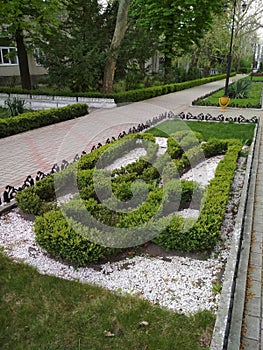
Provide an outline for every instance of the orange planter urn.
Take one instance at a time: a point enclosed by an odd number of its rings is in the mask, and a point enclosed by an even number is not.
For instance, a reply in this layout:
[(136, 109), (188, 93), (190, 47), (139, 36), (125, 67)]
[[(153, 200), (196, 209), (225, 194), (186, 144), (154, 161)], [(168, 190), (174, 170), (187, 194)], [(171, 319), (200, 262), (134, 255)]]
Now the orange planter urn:
[(227, 106), (228, 106), (230, 102), (230, 98), (227, 96), (223, 96), (219, 98), (219, 104), (221, 108), (222, 111), (225, 111)]

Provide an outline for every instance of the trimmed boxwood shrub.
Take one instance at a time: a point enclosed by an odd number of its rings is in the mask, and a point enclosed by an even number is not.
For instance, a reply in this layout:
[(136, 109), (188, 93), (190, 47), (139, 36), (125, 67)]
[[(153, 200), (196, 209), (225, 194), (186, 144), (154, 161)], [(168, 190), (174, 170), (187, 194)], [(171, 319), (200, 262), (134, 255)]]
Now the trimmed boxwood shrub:
[(203, 151), (206, 158), (212, 157), (217, 155), (224, 154), (227, 150), (229, 141), (225, 140), (211, 139), (210, 140), (201, 144), (202, 151)]
[(211, 180), (206, 190), (200, 214), (197, 220), (189, 230), (185, 230), (184, 228), (189, 226), (188, 219), (183, 222), (182, 218), (174, 218), (165, 231), (160, 234), (154, 241), (155, 243), (160, 245), (167, 249), (174, 249), (182, 251), (200, 251), (212, 249), (220, 239), (221, 235), (221, 226), (224, 218), (226, 205), (228, 200), (231, 184), (235, 173), (238, 156), (242, 146), (241, 142), (237, 140), (230, 140), (228, 143), (228, 150), (223, 160), (221, 160), (216, 170), (214, 179)]
[(45, 211), (50, 210), (53, 205), (51, 203), (55, 198), (54, 179), (52, 174), (40, 181), (37, 181), (35, 186), (28, 187), (21, 191), (16, 194), (16, 201), (17, 205), (23, 212), (36, 215), (44, 212)]
[[(58, 193), (61, 195), (68, 193), (72, 188), (73, 173), (76, 165), (72, 163), (68, 168), (58, 173), (50, 174), (43, 179), (36, 182), (35, 186), (27, 187), (21, 191), (17, 192), (15, 199), (18, 207), (24, 212), (29, 214), (38, 215), (43, 213), (49, 210), (55, 206), (54, 202)], [(56, 177), (56, 190), (55, 192), (54, 177)], [(63, 192), (66, 190), (66, 193)]]
[(167, 144), (167, 151), (170, 156), (174, 159), (179, 159), (183, 154), (185, 152), (192, 148), (197, 147), (199, 147), (202, 140), (202, 136), (201, 134), (197, 132), (193, 132), (190, 130), (183, 130), (185, 131), (180, 131), (172, 134), (168, 137)]
[[(154, 158), (158, 149), (158, 145), (155, 145), (155, 139), (153, 135), (145, 133), (141, 134), (132, 134), (128, 135), (124, 138), (115, 141), (110, 144), (106, 144), (96, 149), (90, 153), (83, 156), (78, 162), (78, 170), (93, 169), (98, 161), (97, 166), (102, 168), (110, 164), (115, 160), (128, 153), (133, 149), (142, 147), (146, 148), (147, 154), (144, 158), (149, 161)], [(141, 140), (141, 144), (140, 145), (139, 140)]]
[[(152, 224), (154, 228), (163, 227), (161, 223), (179, 209), (188, 208), (190, 203), (192, 208), (199, 208), (202, 202), (200, 216), (195, 223), (190, 219), (174, 216), (166, 227), (153, 241), (167, 249), (174, 249), (184, 251), (199, 251), (211, 249), (220, 239), (220, 230), (223, 219), (233, 177), (235, 172), (237, 159), (242, 146), (241, 142), (234, 140), (219, 141), (212, 140), (202, 144), (203, 150), (198, 146), (191, 147), (178, 159), (164, 163), (161, 169), (165, 168), (167, 179), (172, 178), (177, 169), (181, 174), (199, 158), (200, 152), (204, 152), (210, 156), (218, 152), (226, 153), (224, 159), (219, 163), (214, 178), (207, 187), (203, 197), (203, 190), (196, 182), (176, 179), (165, 180), (161, 188), (159, 173), (150, 163), (142, 159), (112, 172), (110, 180), (114, 197), (110, 192), (106, 195), (108, 190), (102, 176), (98, 178), (98, 184), (104, 197), (102, 203), (97, 197), (93, 182), (93, 168), (104, 146), (81, 158), (75, 166), (78, 171), (77, 180), (81, 197), (85, 206), (79, 208), (77, 199), (72, 200), (63, 206), (63, 212), (72, 220), (77, 220), (78, 230), (73, 230), (59, 210), (53, 210), (36, 219), (36, 229), (37, 241), (48, 253), (67, 259), (79, 266), (98, 259), (105, 254), (114, 253), (114, 250), (98, 246), (85, 238), (85, 234), (96, 235), (101, 228), (99, 224), (89, 228), (86, 217), (87, 209), (98, 222), (112, 226), (125, 228), (143, 225), (154, 217)], [(27, 189), (19, 194), (20, 198), (18, 202), (21, 208), (38, 214), (43, 213), (42, 204), (54, 197), (54, 188), (51, 177), (41, 181), (34, 187)], [(118, 211), (125, 204), (129, 205), (129, 200), (133, 200), (133, 193), (137, 194), (133, 204), (132, 210), (128, 212)], [(156, 161), (161, 163), (168, 158), (163, 155)], [(59, 184), (65, 181), (62, 170)], [(184, 134), (180, 136), (182, 141), (188, 135)], [(104, 170), (100, 169), (98, 175), (103, 175)], [(70, 172), (67, 168), (68, 176), (67, 180), (71, 178)], [(110, 160), (114, 159), (114, 153), (110, 154)], [(119, 153), (118, 147), (113, 148)], [(140, 178), (146, 182), (139, 182)], [(190, 138), (188, 143), (192, 145)], [(119, 147), (123, 147), (124, 143)]]
[[(132, 90), (125, 92), (112, 95), (116, 103), (133, 102), (139, 101), (151, 98), (169, 93), (191, 88), (197, 86), (215, 81), (224, 79), (226, 75), (221, 73), (220, 75), (212, 76), (205, 78), (198, 79), (179, 83), (164, 85), (141, 89)], [(231, 73), (231, 76), (235, 75), (237, 73)]]
[(0, 138), (6, 137), (12, 135), (30, 130), (44, 126), (68, 120), (76, 118), (88, 114), (88, 106), (85, 104), (76, 104), (60, 108), (53, 108), (48, 110), (42, 111), (24, 113), (17, 116), (8, 118), (0, 119)]
[(24, 213), (36, 215), (40, 213), (41, 211), (42, 204), (42, 200), (40, 198), (36, 193), (35, 187), (30, 187), (26, 189), (17, 193), (16, 196), (16, 201), (17, 205)]
[[(57, 257), (62, 257), (79, 266), (83, 266), (113, 252), (112, 249), (90, 242), (85, 238), (87, 227), (83, 227), (83, 233), (82, 235), (76, 232), (66, 220), (61, 211), (57, 210), (53, 211), (49, 211), (42, 216), (37, 217), (34, 224), (34, 228), (36, 236), (36, 242), (50, 254)], [(96, 229), (92, 229), (87, 233), (96, 235)]]

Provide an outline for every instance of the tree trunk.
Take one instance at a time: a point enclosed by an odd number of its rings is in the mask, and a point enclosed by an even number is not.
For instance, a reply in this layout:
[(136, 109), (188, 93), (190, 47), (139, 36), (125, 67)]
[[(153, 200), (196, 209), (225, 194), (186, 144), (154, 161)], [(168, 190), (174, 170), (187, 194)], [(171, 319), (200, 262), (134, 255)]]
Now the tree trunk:
[(171, 43), (173, 43), (173, 39), (172, 36), (167, 34), (165, 38), (165, 46), (164, 69), (164, 78), (167, 83), (169, 83), (171, 82), (172, 72), (172, 59), (174, 58), (173, 47)]
[(130, 0), (119, 0), (119, 4), (114, 33), (111, 44), (108, 56), (106, 60), (104, 71), (103, 85), (102, 90), (105, 93), (113, 93), (113, 87), (115, 72), (116, 64), (118, 56), (118, 51), (125, 34), (127, 27), (128, 14), (129, 4)]
[(19, 67), (21, 80), (22, 88), (27, 90), (31, 90), (31, 81), (29, 69), (28, 58), (23, 36), (22, 32), (19, 28), (16, 32), (15, 36), (17, 48), (17, 52), (19, 63)]
[(167, 83), (171, 83), (170, 78), (171, 80), (172, 63), (172, 59), (170, 55), (169, 54), (165, 56), (164, 63), (164, 78), (166, 82)]

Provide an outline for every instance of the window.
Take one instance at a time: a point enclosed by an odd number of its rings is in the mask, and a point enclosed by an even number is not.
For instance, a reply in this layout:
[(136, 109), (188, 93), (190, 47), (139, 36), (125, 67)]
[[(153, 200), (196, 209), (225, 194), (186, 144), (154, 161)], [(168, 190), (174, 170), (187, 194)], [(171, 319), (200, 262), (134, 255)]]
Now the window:
[(16, 48), (14, 47), (0, 47), (0, 65), (17, 65), (18, 63)]
[(36, 66), (42, 66), (41, 60), (42, 61), (44, 57), (44, 56), (42, 52), (41, 52), (39, 48), (35, 48), (33, 52), (33, 55), (35, 60)]

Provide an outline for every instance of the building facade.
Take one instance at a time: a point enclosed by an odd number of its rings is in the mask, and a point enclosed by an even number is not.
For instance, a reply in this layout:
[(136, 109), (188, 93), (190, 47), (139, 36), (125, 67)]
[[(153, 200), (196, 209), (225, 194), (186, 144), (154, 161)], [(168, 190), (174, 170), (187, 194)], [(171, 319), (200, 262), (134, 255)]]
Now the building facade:
[[(18, 60), (16, 47), (9, 44), (7, 40), (3, 39), (0, 39), (0, 86), (15, 86), (21, 83), (20, 77), (19, 64)], [(46, 69), (43, 66), (39, 65), (33, 55), (34, 54), (28, 53), (29, 70), (31, 79), (33, 85), (37, 84), (47, 73)]]

